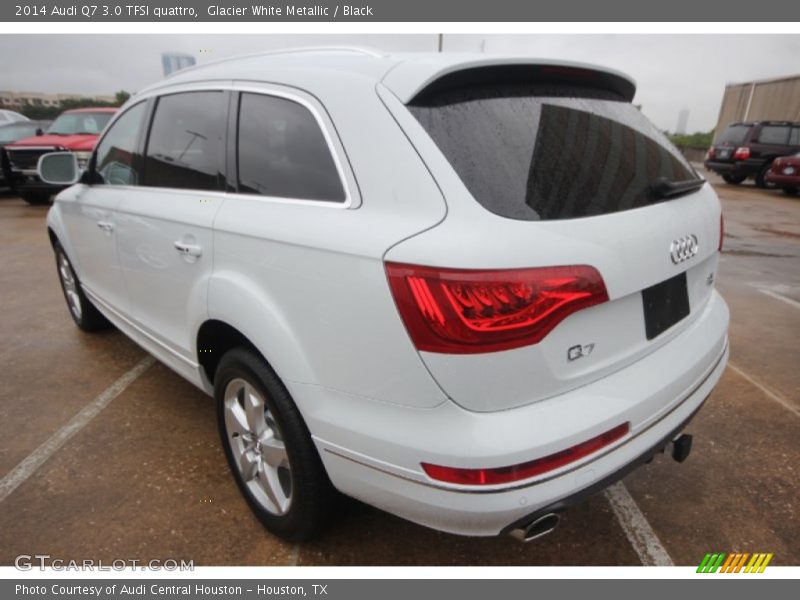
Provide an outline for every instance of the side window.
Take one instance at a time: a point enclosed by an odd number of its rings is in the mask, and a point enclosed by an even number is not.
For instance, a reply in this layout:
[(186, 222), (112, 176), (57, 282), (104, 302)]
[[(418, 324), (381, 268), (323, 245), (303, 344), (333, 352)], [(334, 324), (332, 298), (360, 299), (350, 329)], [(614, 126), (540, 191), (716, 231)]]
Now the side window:
[(800, 127), (793, 127), (790, 136), (789, 145), (796, 146), (800, 146)]
[(136, 154), (138, 138), (145, 113), (145, 103), (141, 102), (128, 110), (114, 123), (97, 147), (96, 156), (95, 171), (102, 178), (102, 183), (110, 185), (137, 185), (139, 181), (140, 157)]
[(329, 147), (317, 121), (307, 108), (296, 102), (278, 97), (258, 94), (242, 93), (240, 99), (237, 142), (238, 192), (288, 198), (336, 202), (344, 202), (346, 198), (344, 188)]
[(202, 190), (223, 190), (225, 185), (224, 174), (224, 139), (226, 116), (226, 96), (222, 91), (177, 93), (163, 96), (158, 99), (145, 153), (143, 185), (149, 186)]
[(759, 143), (766, 144), (780, 144), (782, 145), (787, 143), (789, 135), (789, 126), (764, 126), (759, 133)]

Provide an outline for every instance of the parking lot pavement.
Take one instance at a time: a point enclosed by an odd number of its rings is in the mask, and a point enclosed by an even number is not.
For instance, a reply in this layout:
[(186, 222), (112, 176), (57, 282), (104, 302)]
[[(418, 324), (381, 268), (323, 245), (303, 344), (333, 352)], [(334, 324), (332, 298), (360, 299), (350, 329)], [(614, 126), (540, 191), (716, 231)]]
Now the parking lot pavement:
[(266, 533), (250, 513), (230, 477), (217, 438), (212, 401), (160, 364), (141, 363), (146, 355), (117, 331), (88, 336), (74, 328), (62, 299), (44, 226), (46, 209), (28, 206), (13, 196), (0, 197), (0, 289), (3, 374), (0, 403), (0, 564), (9, 565), (18, 554), (45, 554), (64, 559), (193, 559), (196, 565), (374, 565), (593, 565), (639, 565), (654, 547), (676, 564), (697, 564), (708, 551), (774, 552), (773, 564), (800, 564), (800, 371), (797, 367), (800, 319), (800, 200), (747, 185), (732, 187), (712, 179), (723, 201), (727, 234), (717, 284), (732, 308), (730, 369), (688, 430), (695, 436), (692, 456), (682, 466), (662, 455), (624, 480), (632, 501), (621, 509), (618, 494), (601, 494), (568, 511), (555, 533), (524, 546), (505, 538), (471, 539), (430, 531), (356, 502), (345, 502), (326, 537), (305, 545), (287, 544)]

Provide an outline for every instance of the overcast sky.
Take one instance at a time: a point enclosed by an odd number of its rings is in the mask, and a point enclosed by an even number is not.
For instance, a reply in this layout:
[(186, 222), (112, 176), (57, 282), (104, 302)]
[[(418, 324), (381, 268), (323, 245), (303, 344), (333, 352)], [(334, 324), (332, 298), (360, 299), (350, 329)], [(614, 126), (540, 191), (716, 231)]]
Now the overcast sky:
[[(800, 74), (800, 35), (467, 35), (447, 34), (444, 38), (444, 52), (480, 51), (589, 62), (617, 69), (633, 76), (639, 85), (634, 103), (642, 104), (643, 112), (662, 129), (675, 131), (679, 110), (689, 109), (688, 131), (709, 130), (715, 126), (725, 83)], [(200, 63), (229, 56), (283, 47), (315, 45), (365, 45), (386, 50), (435, 51), (437, 46), (436, 35), (178, 35), (41, 35), (0, 35), (0, 90), (97, 94), (110, 95), (121, 89), (134, 91), (162, 78), (160, 54), (166, 50), (192, 53)]]

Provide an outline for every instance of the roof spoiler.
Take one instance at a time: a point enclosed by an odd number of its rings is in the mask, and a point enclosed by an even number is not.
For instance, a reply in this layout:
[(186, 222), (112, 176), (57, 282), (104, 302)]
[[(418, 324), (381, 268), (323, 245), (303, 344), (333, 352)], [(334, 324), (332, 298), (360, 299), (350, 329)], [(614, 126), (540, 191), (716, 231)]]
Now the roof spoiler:
[(581, 87), (604, 92), (619, 96), (622, 101), (631, 102), (637, 89), (633, 81), (617, 73), (580, 66), (549, 64), (496, 64), (492, 65), (475, 66), (449, 72), (429, 82), (412, 97), (408, 104), (424, 104), (441, 93), (467, 86), (518, 83), (541, 84), (557, 84)]

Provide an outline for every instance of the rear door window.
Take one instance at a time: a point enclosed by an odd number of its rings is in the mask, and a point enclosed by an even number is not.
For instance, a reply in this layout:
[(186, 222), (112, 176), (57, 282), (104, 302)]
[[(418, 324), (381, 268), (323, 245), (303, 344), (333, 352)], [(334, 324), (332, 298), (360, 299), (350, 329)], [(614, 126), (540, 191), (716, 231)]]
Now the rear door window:
[(346, 198), (345, 190), (330, 149), (318, 122), (309, 109), (299, 103), (280, 97), (242, 92), (240, 99), (237, 143), (238, 171), (238, 192), (285, 198), (338, 202), (344, 202)]
[(224, 167), (224, 143), (227, 109), (226, 95), (220, 91), (203, 91), (171, 94), (160, 97), (157, 102), (145, 154), (144, 178), (143, 185), (161, 187), (215, 191), (225, 189)]
[(520, 220), (565, 219), (604, 214), (646, 206), (663, 200), (650, 188), (660, 180), (682, 181), (699, 179), (690, 165), (662, 134), (635, 107), (610, 93), (591, 92), (591, 97), (572, 97), (574, 90), (551, 85), (511, 84), (503, 86), (479, 86), (449, 90), (408, 106), (410, 110), (441, 150), (476, 200), (493, 213)]
[(766, 125), (761, 128), (758, 139), (759, 143), (766, 144), (785, 145), (788, 141), (790, 130), (790, 126), (772, 126)]

